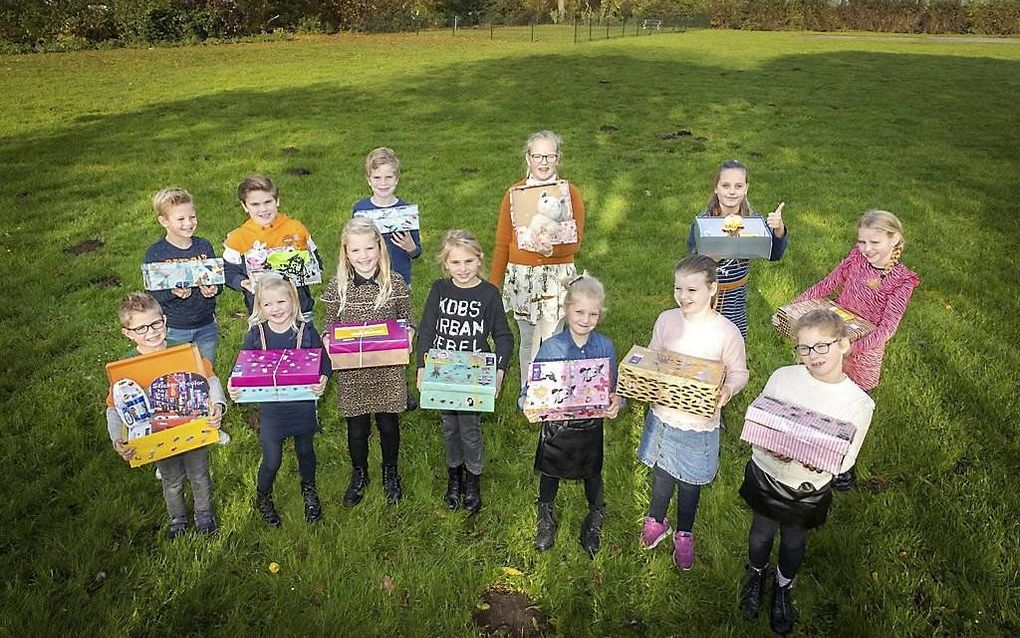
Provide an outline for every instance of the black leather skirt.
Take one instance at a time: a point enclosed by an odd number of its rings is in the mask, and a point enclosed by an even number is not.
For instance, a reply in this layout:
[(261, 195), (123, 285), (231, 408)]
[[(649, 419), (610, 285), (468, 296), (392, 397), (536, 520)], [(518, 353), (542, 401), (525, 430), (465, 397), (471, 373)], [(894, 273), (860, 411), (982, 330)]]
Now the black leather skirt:
[(580, 420), (545, 422), (541, 424), (540, 437), (536, 451), (535, 470), (552, 477), (567, 479), (585, 479), (601, 475), (603, 460), (603, 419), (585, 419)]
[(809, 529), (820, 526), (825, 522), (832, 499), (832, 491), (831, 482), (821, 489), (816, 490), (808, 484), (796, 489), (779, 482), (756, 465), (753, 460), (749, 460), (745, 468), (744, 479), (739, 491), (742, 498), (756, 512), (782, 524), (795, 525)]

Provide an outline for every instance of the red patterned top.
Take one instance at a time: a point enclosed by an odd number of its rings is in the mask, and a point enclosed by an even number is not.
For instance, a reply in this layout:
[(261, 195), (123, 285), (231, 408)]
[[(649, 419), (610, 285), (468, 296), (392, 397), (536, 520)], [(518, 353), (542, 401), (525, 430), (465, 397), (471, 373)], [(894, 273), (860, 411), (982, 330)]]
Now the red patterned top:
[(864, 390), (870, 390), (878, 385), (885, 344), (895, 334), (914, 289), (921, 283), (918, 276), (900, 263), (896, 264), (886, 276), (883, 271), (872, 266), (858, 248), (854, 247), (847, 256), (830, 274), (797, 297), (796, 302), (830, 296), (834, 291), (839, 290), (835, 300), (838, 305), (863, 317), (876, 325), (877, 329), (852, 344), (851, 352), (843, 364), (847, 375)]

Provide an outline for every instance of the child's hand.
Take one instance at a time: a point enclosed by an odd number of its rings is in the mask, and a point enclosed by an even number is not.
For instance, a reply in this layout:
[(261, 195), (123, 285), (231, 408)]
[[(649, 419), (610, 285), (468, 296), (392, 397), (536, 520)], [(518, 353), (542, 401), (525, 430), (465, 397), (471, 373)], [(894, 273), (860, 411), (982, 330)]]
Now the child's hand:
[(410, 255), (414, 253), (417, 249), (410, 232), (404, 231), (402, 232), (393, 232), (391, 235), (394, 244), (398, 246)]
[(729, 389), (724, 386), (720, 388), (718, 396), (718, 405), (720, 410), (727, 404), (732, 397)]
[(416, 375), (416, 389), (420, 391), (421, 389), (422, 380), (424, 372), (424, 368), (418, 368)]
[(613, 419), (617, 417), (622, 404), (621, 397), (616, 393), (612, 393), (610, 396), (610, 403), (606, 413), (608, 418)]
[(172, 294), (176, 296), (181, 299), (187, 299), (191, 294), (191, 288), (186, 288), (176, 287), (171, 289)]
[(228, 381), (227, 388), (227, 393), (230, 398), (235, 401), (239, 398), (240, 394), (240, 390), (236, 388), (232, 385), (232, 381)]
[(213, 297), (217, 294), (218, 290), (217, 285), (200, 285), (199, 289), (201, 293), (204, 297), (209, 298)]
[(240, 282), (240, 286), (245, 290), (253, 294), (255, 293), (255, 289), (253, 281), (250, 279), (245, 279)]
[(793, 460), (792, 457), (785, 456), (778, 453), (773, 452), (769, 451), (768, 453), (772, 456), (780, 461), (785, 462), (789, 462)]
[(505, 371), (500, 369), (501, 370), (497, 370), (496, 377), (496, 396), (498, 396), (501, 390), (505, 374)]
[(778, 206), (775, 211), (769, 214), (767, 218), (767, 224), (773, 231), (776, 236), (782, 238), (785, 234), (785, 225), (782, 218), (782, 213), (785, 206), (785, 202), (781, 202)]
[(312, 391), (317, 397), (321, 397), (325, 390), (327, 384), (328, 378), (326, 375), (320, 375), (320, 379), (318, 383), (312, 385)]
[(207, 421), (213, 428), (219, 429), (220, 427), (224, 411), (224, 406), (219, 403), (210, 403), (209, 408), (209, 416), (207, 417)]
[(134, 447), (128, 446), (125, 442), (117, 440), (113, 443), (113, 447), (120, 457), (126, 462), (133, 458), (135, 452)]

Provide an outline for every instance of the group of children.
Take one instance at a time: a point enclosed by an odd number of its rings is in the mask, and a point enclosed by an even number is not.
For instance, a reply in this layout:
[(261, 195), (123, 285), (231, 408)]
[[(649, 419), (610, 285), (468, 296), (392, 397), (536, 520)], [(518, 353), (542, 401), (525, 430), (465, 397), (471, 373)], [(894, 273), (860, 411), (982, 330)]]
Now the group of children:
[[(609, 418), (615, 418), (623, 404), (616, 392), (616, 352), (611, 341), (595, 330), (606, 308), (603, 284), (586, 272), (579, 275), (573, 262), (583, 239), (585, 214), (580, 190), (569, 185), (577, 242), (523, 250), (515, 244), (508, 192), (500, 206), (490, 280), (483, 279), (484, 253), (476, 237), (463, 229), (446, 233), (438, 259), (445, 276), (432, 283), (417, 329), (416, 368), (419, 387), (428, 349), (495, 352), (499, 392), (515, 343), (505, 313), (512, 312), (520, 335), (520, 401), (524, 401), (532, 362), (606, 358), (611, 362)], [(674, 564), (684, 571), (694, 566), (694, 520), (702, 486), (713, 482), (719, 466), (721, 410), (749, 381), (746, 359), (748, 261), (691, 254), (675, 265), (672, 292), (677, 306), (658, 315), (648, 348), (720, 361), (726, 370), (715, 416), (705, 419), (662, 405), (649, 405), (637, 457), (652, 473), (650, 504), (639, 543), (650, 550), (672, 535)], [(798, 363), (772, 373), (763, 392), (858, 426), (842, 469), (850, 472), (870, 423), (874, 403), (867, 393), (877, 385), (885, 343), (895, 332), (918, 278), (898, 262), (905, 242), (901, 225), (891, 213), (871, 210), (857, 224), (858, 243), (836, 269), (796, 299), (819, 298), (838, 291), (837, 304), (873, 322), (878, 329), (851, 345), (842, 319), (831, 311), (816, 311), (802, 317), (793, 329)], [(831, 474), (754, 447), (739, 492), (752, 510), (747, 568), (740, 606), (745, 618), (756, 618), (765, 587), (772, 539), (780, 533), (779, 559), (774, 575), (771, 626), (778, 633), (788, 632), (795, 622), (790, 590), (805, 550), (806, 531), (825, 521), (836, 479)], [(307, 251), (321, 265), (316, 247), (305, 227), (280, 212), (277, 189), (267, 177), (250, 176), (237, 191), (249, 219), (226, 237), (224, 256), (227, 285), (243, 293), (251, 314), (243, 349), (323, 348), (312, 318), (313, 300), (307, 286), (294, 286), (286, 277), (261, 273), (256, 284), (249, 268), (265, 250), (285, 245)], [(358, 323), (392, 319), (414, 326), (410, 296), (411, 260), (422, 255), (419, 232), (381, 234), (373, 222), (355, 217), (342, 228), (337, 271), (322, 293), (327, 323)], [(382, 450), (382, 487), (389, 504), (401, 500), (399, 414), (410, 406), (403, 365), (331, 371), (325, 355), (315, 394), (321, 396), (331, 375), (336, 377), (339, 412), (345, 417), (352, 475), (342, 501), (350, 507), (361, 501), (369, 481), (368, 446), (373, 414)], [(553, 547), (557, 530), (555, 499), (561, 479), (582, 480), (589, 507), (578, 540), (591, 557), (598, 551), (605, 510), (603, 482), (603, 418), (542, 422), (534, 461), (539, 476), (535, 545), (540, 552)], [(119, 310), (122, 331), (144, 355), (175, 341), (194, 341), (208, 361), (214, 426), (219, 426), (225, 407), (221, 386), (212, 372), (216, 343), (215, 302), (219, 286), (199, 286), (127, 297)], [(294, 437), (307, 521), (323, 517), (316, 489), (314, 436), (319, 424), (314, 401), (260, 404), (260, 435), (263, 451), (254, 502), (266, 523), (280, 525), (271, 494), (284, 439)], [(442, 411), (441, 417), (448, 481), (443, 503), (475, 513), (482, 507), (483, 436), (479, 412)], [(187, 529), (187, 511), (181, 494), (185, 476), (192, 482), (197, 529), (210, 534), (217, 530), (210, 503), (207, 447), (159, 462), (170, 521), (169, 538)], [(214, 257), (210, 243), (195, 236), (195, 206), (185, 191), (169, 188), (155, 195), (155, 210), (167, 236), (148, 249), (147, 262)], [(373, 195), (355, 204), (354, 211), (405, 205), (395, 194), (400, 164), (390, 149), (375, 149), (366, 159), (366, 176)], [(702, 215), (749, 215), (747, 167), (727, 160), (716, 174), (712, 197)], [(558, 181), (562, 142), (556, 134), (545, 130), (530, 137), (523, 151), (527, 174), (516, 186)], [(774, 260), (781, 258), (789, 241), (781, 206), (767, 216)], [(121, 456), (130, 457), (129, 445), (119, 438), (115, 412), (108, 412), (111, 439)], [(678, 496), (674, 529), (667, 515), (674, 492)], [(688, 247), (694, 251), (693, 227)]]

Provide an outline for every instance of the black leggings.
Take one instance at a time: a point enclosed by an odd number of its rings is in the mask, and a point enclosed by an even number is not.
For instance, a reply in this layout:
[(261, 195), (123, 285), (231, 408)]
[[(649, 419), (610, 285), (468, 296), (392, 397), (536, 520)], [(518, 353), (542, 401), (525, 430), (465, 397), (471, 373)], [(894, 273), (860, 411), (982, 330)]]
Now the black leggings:
[[(371, 429), (371, 414), (365, 414), (346, 418), (348, 428), (347, 435), (350, 458), (354, 467), (368, 468), (368, 448)], [(383, 465), (397, 465), (400, 440), (399, 422), (397, 413), (376, 413), (375, 418), (377, 427), (379, 431)]]
[(754, 512), (748, 540), (749, 547), (748, 552), (750, 565), (760, 569), (767, 565), (776, 533), (780, 531), (780, 543), (778, 559), (778, 566), (783, 576), (790, 579), (794, 578), (802, 562), (806, 549), (806, 539), (807, 529), (796, 525), (781, 524), (775, 520)]
[(692, 532), (694, 522), (700, 497), (700, 486), (692, 484), (676, 479), (657, 465), (653, 469), (653, 482), (649, 516), (660, 522), (665, 519), (675, 485), (678, 489), (677, 504), (677, 531)]
[[(282, 463), (282, 450), (285, 439), (267, 440), (263, 439), (261, 443), (262, 449), (262, 460), (257, 473), (257, 488), (259, 492), (266, 494), (272, 491), (276, 475)], [(316, 457), (313, 442), (314, 432), (293, 437), (299, 472), (302, 483), (314, 483), (316, 471)]]
[[(590, 508), (598, 508), (604, 506), (604, 490), (602, 477), (599, 475), (591, 478), (584, 479), (584, 488), (586, 497)], [(540, 474), (539, 493), (538, 500), (542, 502), (552, 502), (555, 500), (561, 479), (543, 474)]]

